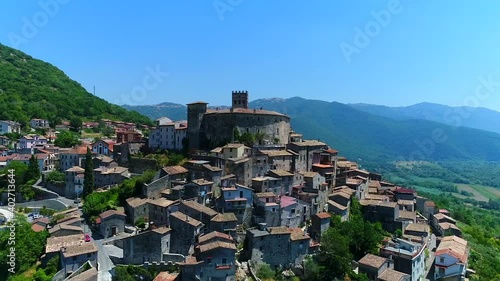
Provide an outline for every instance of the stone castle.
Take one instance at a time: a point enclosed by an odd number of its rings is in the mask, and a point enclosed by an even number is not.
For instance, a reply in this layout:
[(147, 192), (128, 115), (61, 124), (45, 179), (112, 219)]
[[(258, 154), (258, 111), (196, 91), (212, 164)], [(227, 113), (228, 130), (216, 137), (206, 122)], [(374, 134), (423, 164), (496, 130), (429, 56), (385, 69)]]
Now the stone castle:
[(272, 143), (287, 144), (289, 140), (289, 135), (291, 130), (290, 121), (290, 117), (277, 112), (260, 109), (248, 109), (248, 91), (232, 91), (232, 107), (229, 109), (208, 109), (206, 102), (196, 102), (188, 104), (188, 129), (187, 136), (189, 140), (189, 147), (191, 150), (202, 149), (210, 149), (222, 144), (234, 141), (234, 134), (236, 129), (241, 134), (248, 133), (255, 134), (259, 133), (265, 136), (265, 140)]

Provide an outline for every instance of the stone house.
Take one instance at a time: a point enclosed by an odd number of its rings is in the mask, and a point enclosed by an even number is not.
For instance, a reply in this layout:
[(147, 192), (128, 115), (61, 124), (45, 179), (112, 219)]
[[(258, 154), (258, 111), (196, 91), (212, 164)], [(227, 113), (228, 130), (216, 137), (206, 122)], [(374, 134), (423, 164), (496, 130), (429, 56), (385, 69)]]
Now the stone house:
[(294, 174), (289, 172), (285, 170), (270, 170), (267, 175), (273, 178), (280, 178), (281, 188), (283, 195), (287, 195), (287, 196), (291, 195), (292, 189), (294, 185)]
[(236, 230), (238, 222), (238, 220), (234, 213), (220, 213), (218, 214), (210, 220), (209, 230), (212, 231), (216, 231), (228, 234), (232, 236), (232, 237), (236, 237)]
[(116, 132), (117, 139), (117, 143), (134, 142), (138, 142), (142, 140), (142, 134), (136, 131), (118, 131), (120, 132)]
[(206, 204), (204, 203), (211, 198), (212, 192), (212, 188), (214, 187), (214, 183), (215, 182), (204, 179), (199, 178), (201, 179), (197, 179), (193, 180), (184, 186), (185, 193), (184, 194), (184, 199), (194, 199), (198, 202), (202, 204)]
[(134, 197), (133, 197), (126, 199), (125, 210), (125, 211), (127, 215), (127, 219), (129, 219), (131, 224), (135, 224), (135, 223), (139, 218), (143, 218), (146, 220), (144, 221), (149, 221), (149, 199), (145, 199)]
[(98, 250), (96, 246), (93, 242), (85, 242), (80, 240), (79, 244), (73, 245), (63, 246), (60, 252), (61, 256), (60, 255), (61, 264), (66, 276), (70, 275), (78, 269), (84, 264), (88, 262), (94, 267), (97, 267), (98, 255)]
[(114, 210), (109, 210), (100, 214), (95, 222), (98, 224), (100, 233), (105, 238), (111, 237), (116, 235), (125, 231), (125, 223), (126, 215), (122, 212)]
[(328, 200), (327, 204), (327, 208), (328, 212), (340, 216), (342, 222), (345, 221), (347, 221), (349, 218), (349, 204), (346, 206), (343, 205), (338, 203), (337, 202), (332, 200)]
[(235, 260), (236, 248), (235, 243), (231, 236), (215, 231), (199, 237), (198, 243), (196, 246), (194, 256), (189, 257), (183, 262), (179, 263), (181, 272), (182, 280), (226, 280), (234, 278), (235, 272)]
[(154, 225), (159, 226), (170, 225), (169, 217), (171, 213), (175, 212), (179, 209), (175, 202), (162, 197), (155, 199), (149, 199), (148, 202), (149, 211), (148, 220), (149, 223), (154, 223)]
[(252, 183), (253, 173), (252, 162), (253, 164), (252, 158), (245, 156), (237, 158), (228, 158), (226, 161), (226, 174), (233, 174), (237, 177), (237, 182), (245, 186), (250, 186)]
[(56, 225), (49, 229), (49, 233), (51, 237), (58, 237), (72, 235), (76, 235), (78, 234), (83, 236), (83, 230), (81, 227), (69, 225), (62, 223)]
[(278, 202), (276, 194), (269, 192), (263, 193), (254, 193), (254, 203), (255, 207), (254, 220), (255, 223), (264, 223), (268, 226), (272, 227), (281, 225), (281, 214), (280, 205)]
[(150, 183), (146, 184), (143, 185), (142, 196), (147, 198), (156, 199), (162, 197), (161, 192), (167, 188), (171, 188), (171, 182), (170, 178), (167, 174), (166, 176), (160, 177), (155, 177)]
[(250, 148), (241, 143), (229, 143), (222, 147), (221, 148), (221, 153), (224, 159), (233, 158), (237, 158), (245, 156), (248, 156), (250, 153)]
[(117, 166), (116, 164), (111, 167), (100, 167), (93, 170), (94, 176), (94, 184), (95, 188), (100, 188), (113, 186), (121, 183), (125, 180), (130, 178), (130, 174), (128, 168)]
[(180, 182), (185, 183), (188, 176), (188, 170), (182, 166), (165, 166), (167, 167), (163, 167), (160, 171), (160, 177), (167, 175), (169, 176), (172, 182)]
[(311, 171), (313, 163), (317, 163), (322, 151), (328, 148), (326, 144), (322, 142), (314, 140), (305, 140), (300, 142), (293, 142), (288, 144), (287, 148), (294, 152), (298, 154), (296, 162), (296, 167), (297, 171)]
[(214, 210), (210, 208), (198, 203), (194, 201), (190, 201), (185, 200), (181, 201), (179, 207), (179, 211), (202, 222), (205, 226), (209, 227), (211, 220), (219, 213)]
[(240, 224), (244, 222), (246, 223), (250, 223), (252, 213), (253, 197), (253, 190), (245, 186), (237, 184), (231, 187), (225, 187), (221, 188), (221, 195), (218, 201), (219, 210), (223, 212), (233, 212), (236, 216)]
[(395, 199), (396, 201), (401, 200), (407, 200), (414, 201), (416, 197), (416, 191), (411, 189), (403, 188), (402, 189), (401, 187), (394, 190)]
[(378, 256), (371, 254), (366, 254), (363, 258), (358, 261), (358, 265), (359, 265), (358, 269), (359, 273), (363, 273), (366, 274), (369, 280), (378, 280), (378, 276), (382, 274), (382, 272), (389, 268), (393, 269), (393, 264), (389, 262), (389, 260), (383, 257)]
[(79, 166), (75, 166), (65, 170), (65, 197), (71, 198), (72, 199), (81, 196), (83, 190), (84, 178), (84, 174), (85, 170)]
[(196, 237), (202, 232), (202, 228), (205, 227), (203, 223), (181, 212), (177, 212), (170, 214), (170, 225), (172, 229), (172, 241), (176, 241), (171, 246), (171, 253), (181, 254), (185, 256), (189, 255), (194, 253), (194, 245), (196, 241)]
[(325, 212), (321, 212), (311, 216), (311, 224), (310, 231), (311, 239), (312, 239), (317, 242), (320, 242), (322, 234), (329, 228), (331, 220), (331, 216), (329, 213)]
[[(294, 161), (294, 155), (286, 150), (259, 150), (258, 154), (266, 156), (267, 160), (266, 162), (268, 166), (266, 167), (270, 170), (278, 170), (293, 171), (295, 170), (292, 165)], [(264, 173), (267, 171), (263, 171)]]
[(404, 230), (404, 237), (407, 238), (411, 239), (413, 241), (418, 242), (422, 241), (422, 239), (428, 240), (430, 237), (429, 232), (430, 234), (429, 226), (428, 224), (420, 223), (410, 223)]
[(256, 177), (252, 179), (252, 187), (255, 191), (256, 192), (272, 192), (278, 195), (284, 195), (284, 191), (281, 183), (281, 179), (279, 178), (272, 177), (268, 176), (263, 176), (261, 177)]
[(360, 200), (359, 202), (362, 207), (363, 216), (368, 220), (372, 222), (381, 222), (383, 228), (387, 231), (392, 232), (397, 229), (401, 229), (399, 224), (395, 223), (396, 219), (400, 217), (399, 214), (399, 209), (396, 202), (390, 202), (370, 200)]
[(123, 260), (124, 264), (142, 264), (145, 262), (160, 262), (164, 260), (162, 256), (171, 252), (170, 250), (174, 243), (171, 243), (171, 238), (172, 232), (170, 228), (165, 227), (161, 227), (142, 232), (138, 234), (122, 238), (123, 244)]
[(287, 196), (281, 196), (279, 200), (280, 201), (281, 219), (281, 226), (285, 226), (291, 228), (296, 228), (300, 226), (306, 222), (310, 217), (310, 208), (308, 204), (296, 198)]
[(392, 259), (386, 259), (386, 258), (370, 254), (368, 254), (358, 261), (358, 272), (366, 274), (369, 280), (382, 281), (411, 281), (411, 276), (407, 274), (394, 270), (394, 264)]
[(466, 240), (463, 239), (456, 236), (445, 236), (435, 251), (434, 276), (435, 280), (464, 280), (468, 263), (468, 257), (470, 249)]
[(194, 180), (203, 178), (214, 182), (218, 184), (220, 183), (220, 179), (222, 175), (222, 169), (218, 167), (210, 165), (210, 161), (204, 160), (189, 160), (183, 165), (188, 171), (188, 180)]
[(287, 268), (299, 261), (308, 251), (310, 237), (301, 230), (291, 229), (284, 227), (267, 227), (262, 225), (256, 229), (248, 229), (246, 233), (247, 242), (245, 246), (245, 250), (249, 259), (256, 262), (261, 261), (266, 263), (273, 267), (283, 267)]
[(415, 206), (415, 202), (412, 200), (402, 200), (402, 199), (397, 201), (399, 209), (408, 211), (413, 212), (415, 211), (414, 204)]

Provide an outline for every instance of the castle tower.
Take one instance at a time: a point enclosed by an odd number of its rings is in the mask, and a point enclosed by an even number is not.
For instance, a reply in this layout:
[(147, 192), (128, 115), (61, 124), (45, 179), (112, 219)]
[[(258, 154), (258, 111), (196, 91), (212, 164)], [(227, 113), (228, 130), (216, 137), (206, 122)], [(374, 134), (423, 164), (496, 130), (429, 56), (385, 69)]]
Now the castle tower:
[(187, 132), (187, 137), (189, 141), (189, 150), (191, 151), (200, 148), (200, 139), (201, 127), (204, 115), (207, 111), (207, 102), (195, 102), (193, 103), (187, 104), (188, 125)]
[(243, 108), (247, 109), (248, 107), (248, 92), (246, 91), (232, 91), (232, 108)]

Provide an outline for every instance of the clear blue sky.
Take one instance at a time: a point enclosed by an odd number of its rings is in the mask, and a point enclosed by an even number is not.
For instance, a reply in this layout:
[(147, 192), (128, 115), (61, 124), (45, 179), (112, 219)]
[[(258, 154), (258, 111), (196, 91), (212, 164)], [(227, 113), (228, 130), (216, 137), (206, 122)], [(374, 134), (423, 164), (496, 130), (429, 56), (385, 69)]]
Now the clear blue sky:
[[(249, 90), (251, 100), (268, 97), (286, 98), (295, 96), (347, 103), (371, 103), (395, 106), (412, 104), (425, 101), (453, 105), (462, 105), (472, 97), (481, 77), (491, 75), (494, 81), (500, 81), (500, 1), (434, 1), (400, 0), (398, 5), (389, 1), (271, 1), (257, 0), (110, 1), (42, 0), (38, 1), (11, 1), (2, 4), (0, 15), (0, 42), (17, 48), (33, 56), (54, 64), (91, 92), (94, 85), (98, 96), (115, 103), (154, 104), (166, 101), (181, 103), (203, 100), (213, 104), (230, 104), (230, 90)], [(170, 74), (155, 86), (149, 81), (146, 97), (132, 95), (132, 91), (142, 86), (147, 67), (157, 68)], [(500, 110), (500, 84), (488, 99), (483, 96), (476, 105)], [(355, 43), (356, 28), (363, 30), (371, 30), (369, 44)], [(391, 16), (390, 20), (373, 25), (374, 13), (385, 9)], [(348, 45), (358, 48), (347, 61), (341, 47)], [(55, 12), (45, 11), (41, 3), (58, 3)], [(32, 24), (38, 30), (29, 32), (28, 24)], [(25, 38), (15, 42), (12, 38)]]

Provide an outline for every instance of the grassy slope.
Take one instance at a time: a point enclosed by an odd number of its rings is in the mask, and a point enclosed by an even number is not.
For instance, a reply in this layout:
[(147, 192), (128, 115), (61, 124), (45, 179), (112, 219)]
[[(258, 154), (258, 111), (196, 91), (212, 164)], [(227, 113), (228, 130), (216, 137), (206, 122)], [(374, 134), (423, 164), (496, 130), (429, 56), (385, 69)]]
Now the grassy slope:
[(49, 63), (39, 60), (19, 51), (0, 44), (0, 119), (15, 120), (25, 124), (32, 118), (44, 118), (57, 123), (62, 119), (69, 119), (74, 116), (84, 119), (96, 120), (104, 118), (115, 119), (144, 124), (151, 124), (150, 119), (136, 112), (131, 112), (119, 106), (110, 103), (89, 93), (78, 83), (68, 77), (65, 73)]

